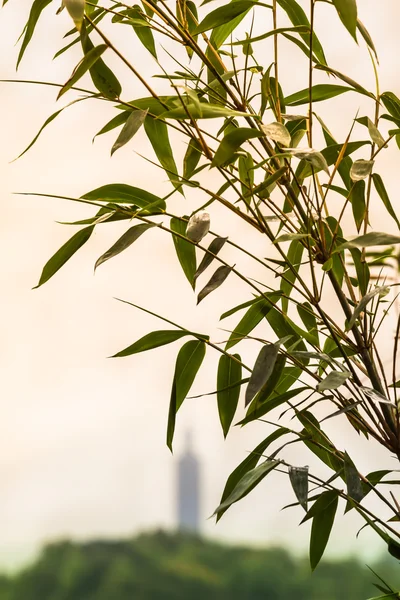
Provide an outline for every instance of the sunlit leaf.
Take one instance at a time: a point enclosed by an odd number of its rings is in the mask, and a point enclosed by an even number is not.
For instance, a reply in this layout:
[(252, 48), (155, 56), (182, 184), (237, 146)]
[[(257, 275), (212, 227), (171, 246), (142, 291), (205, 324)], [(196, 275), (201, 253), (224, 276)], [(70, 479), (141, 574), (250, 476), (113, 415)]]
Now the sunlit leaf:
[(319, 170), (324, 170), (329, 176), (329, 171), (328, 164), (323, 154), (320, 152), (311, 148), (304, 149), (292, 148), (288, 148), (284, 151), (288, 152), (297, 158), (304, 160), (309, 163), (314, 167)]
[(113, 355), (113, 358), (130, 356), (131, 355), (153, 349), (173, 342), (187, 335), (191, 335), (189, 331), (175, 330), (161, 330), (152, 332), (144, 336), (123, 350)]
[(63, 4), (67, 10), (75, 25), (78, 31), (80, 31), (84, 17), (85, 9), (85, 0), (63, 0)]
[(276, 122), (270, 124), (261, 126), (263, 132), (266, 136), (274, 141), (279, 143), (284, 146), (290, 146), (291, 140), (291, 136), (287, 128), (281, 123)]
[(317, 388), (319, 391), (330, 390), (334, 390), (338, 388), (344, 384), (351, 375), (350, 371), (331, 371), (321, 382), (317, 384)]
[(190, 218), (187, 224), (186, 231), (186, 237), (195, 243), (199, 243), (207, 234), (209, 230), (210, 226), (210, 214), (204, 211), (200, 211), (193, 214)]
[(238, 0), (217, 8), (207, 15), (195, 29), (192, 33), (199, 34), (227, 23), (233, 20), (237, 17), (248, 11), (256, 4), (256, 0)]
[(87, 193), (80, 198), (97, 202), (122, 203), (133, 204), (143, 209), (143, 214), (157, 214), (156, 210), (161, 213), (166, 207), (165, 201), (145, 190), (125, 184), (108, 184)]
[(154, 223), (140, 223), (140, 224), (133, 226), (120, 237), (115, 244), (111, 247), (102, 255), (98, 258), (95, 264), (95, 270), (103, 263), (119, 254), (125, 250), (134, 242), (146, 231), (151, 228), (157, 225)]
[(371, 173), (374, 164), (374, 160), (369, 160), (359, 159), (354, 162), (351, 168), (350, 173), (351, 180), (356, 182), (365, 179)]
[(89, 226), (79, 231), (70, 238), (49, 260), (44, 267), (38, 284), (36, 288), (44, 284), (80, 249), (89, 239), (94, 229), (94, 226)]

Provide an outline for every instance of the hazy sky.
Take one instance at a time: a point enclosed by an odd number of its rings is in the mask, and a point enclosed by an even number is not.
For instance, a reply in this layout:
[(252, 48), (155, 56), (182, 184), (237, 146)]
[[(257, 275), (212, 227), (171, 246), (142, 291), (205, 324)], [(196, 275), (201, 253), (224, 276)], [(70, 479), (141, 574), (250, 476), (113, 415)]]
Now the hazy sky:
[[(125, 231), (126, 223), (100, 225), (87, 245), (45, 287), (32, 291), (48, 258), (75, 230), (56, 223), (90, 216), (94, 211), (83, 206), (54, 199), (16, 196), (11, 192), (30, 191), (77, 196), (106, 183), (125, 182), (161, 195), (171, 190), (163, 174), (135, 154), (135, 150), (153, 159), (152, 151), (142, 131), (110, 160), (115, 131), (92, 142), (93, 135), (116, 113), (108, 103), (87, 101), (67, 109), (43, 134), (32, 150), (17, 162), (9, 164), (31, 140), (47, 117), (75, 96), (56, 103), (56, 88), (2, 83), (0, 121), (1, 132), (0, 159), (1, 184), (0, 269), (3, 286), (0, 326), (1, 385), (0, 520), (0, 567), (21, 563), (46, 540), (62, 537), (120, 536), (159, 526), (174, 527), (174, 471), (176, 462), (164, 445), (170, 387), (179, 343), (131, 358), (112, 360), (106, 358), (153, 329), (163, 328), (162, 323), (112, 299), (116, 296), (145, 306), (198, 331), (212, 334), (217, 342), (228, 335), (218, 329), (218, 316), (224, 309), (249, 299), (249, 291), (231, 276), (221, 290), (199, 306), (175, 259), (172, 240), (160, 231), (150, 231), (128, 251), (93, 272), (94, 261)], [(240, 504), (233, 507), (217, 526), (206, 518), (214, 511), (228, 473), (272, 430), (261, 422), (240, 430), (235, 427), (225, 443), (218, 423), (215, 396), (187, 401), (178, 414), (175, 448), (178, 455), (188, 428), (193, 430), (195, 445), (202, 462), (204, 531), (212, 537), (262, 544), (284, 542), (298, 550), (306, 550), (309, 525), (296, 528), (301, 516), (299, 509), (279, 513), (280, 507), (294, 498), (286, 480), (275, 474)], [(46, 10), (17, 75), (14, 71), (18, 49), (14, 45), (26, 21), (30, 2), (10, 0), (0, 14), (0, 77), (65, 82), (80, 57), (79, 46), (52, 62), (51, 58), (61, 45), (61, 36), (72, 26), (65, 11), (55, 19), (56, 2)], [(374, 36), (381, 60), (382, 88), (400, 92), (398, 81), (398, 26), (400, 10), (397, 0), (380, 0), (362, 0), (359, 15)], [(365, 46), (356, 47), (327, 5), (318, 6), (318, 30), (328, 49), (328, 62), (373, 89), (373, 76)], [(368, 106), (360, 96), (346, 94), (322, 112), (332, 129), (342, 141), (359, 106)], [(347, 515), (333, 533), (330, 552), (362, 550), (369, 556), (379, 547), (366, 532), (358, 543), (353, 539), (359, 522)], [(119, 28), (111, 36), (143, 73), (154, 73), (155, 65), (130, 31)], [(222, 235), (243, 236), (258, 253), (268, 252), (264, 239), (249, 242), (249, 229), (240, 226), (218, 207), (212, 208), (213, 228)], [(297, 54), (285, 54), (287, 94), (306, 85), (305, 66)], [(218, 356), (209, 353), (191, 393), (213, 391)], [(118, 63), (117, 69), (127, 100), (148, 95)], [(379, 448), (369, 457), (361, 441), (356, 454), (359, 466), (371, 470), (385, 465)], [(203, 198), (190, 190), (186, 199), (175, 197), (172, 205), (179, 214), (189, 213)], [(380, 174), (387, 175), (388, 188), (395, 189), (399, 154), (394, 150)], [(347, 424), (340, 421), (329, 429), (347, 449)], [(176, 138), (176, 158), (180, 165), (185, 149), (183, 141)], [(252, 269), (240, 258), (226, 250), (226, 259)], [(297, 449), (295, 458), (301, 466), (310, 459)], [(109, 51), (104, 55), (109, 65), (117, 64)], [(254, 356), (254, 346), (247, 344), (248, 358)], [(385, 227), (376, 213), (378, 229)], [(342, 112), (347, 103), (354, 113)], [(234, 327), (235, 318), (225, 327)]]

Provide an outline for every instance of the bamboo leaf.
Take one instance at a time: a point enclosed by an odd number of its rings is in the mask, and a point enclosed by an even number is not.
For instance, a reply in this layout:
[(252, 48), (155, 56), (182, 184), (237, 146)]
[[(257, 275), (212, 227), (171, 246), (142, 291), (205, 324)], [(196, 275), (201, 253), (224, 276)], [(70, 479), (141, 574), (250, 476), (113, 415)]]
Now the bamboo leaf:
[(215, 154), (211, 164), (213, 166), (221, 166), (228, 162), (243, 143), (248, 140), (263, 136), (260, 132), (251, 128), (237, 128), (226, 134), (224, 138), (221, 142)]
[(143, 209), (143, 214), (158, 214), (166, 209), (166, 205), (164, 200), (145, 190), (125, 184), (109, 184), (91, 191), (80, 197), (83, 199), (98, 202), (118, 203), (127, 204), (133, 204)]
[(254, 401), (250, 406), (245, 418), (238, 423), (238, 425), (244, 425), (255, 420), (259, 419), (278, 407), (307, 389), (306, 387), (300, 387), (268, 398), (263, 402), (259, 404), (257, 402), (257, 396)]
[[(93, 83), (97, 90), (107, 98), (112, 99), (112, 100), (120, 97), (122, 91), (120, 83), (114, 74), (100, 57), (89, 70)], [(82, 47), (85, 55), (91, 52), (94, 47), (88, 35), (85, 23), (83, 21), (80, 33)]]
[(396, 223), (397, 226), (400, 230), (400, 222), (394, 209), (390, 201), (390, 199), (385, 187), (384, 183), (380, 175), (376, 173), (372, 173), (372, 178), (375, 188), (381, 199), (387, 211)]
[(344, 456), (344, 465), (345, 479), (347, 487), (347, 494), (357, 502), (360, 502), (364, 497), (364, 493), (359, 475), (357, 470), (354, 464), (349, 455), (345, 451)]
[(359, 247), (364, 248), (362, 247), (380, 246), (396, 244), (400, 244), (400, 237), (382, 232), (372, 232), (359, 236), (336, 247), (334, 251), (336, 253), (340, 252), (345, 249), (350, 248)]
[(287, 253), (287, 262), (291, 265), (292, 269), (287, 268), (282, 274), (280, 289), (282, 293), (282, 297), (281, 301), (282, 309), (286, 314), (289, 304), (289, 298), (291, 293), (299, 271), (303, 255), (304, 247), (299, 239), (297, 238), (292, 240)]
[(261, 126), (263, 132), (266, 136), (274, 141), (279, 143), (284, 146), (290, 146), (291, 140), (291, 136), (287, 128), (283, 124), (276, 122), (270, 124)]
[(213, 255), (217, 255), (227, 240), (229, 238), (216, 237), (210, 244), (208, 248), (208, 252), (205, 253), (201, 262), (194, 276), (195, 280), (205, 271), (214, 259)]
[(160, 120), (148, 117), (144, 122), (144, 128), (155, 153), (157, 157), (174, 187), (179, 189), (182, 194), (178, 173), (168, 135), (168, 128), (166, 124)]
[(313, 506), (313, 508), (324, 495), (325, 494), (329, 494), (332, 499), (329, 503), (325, 502), (325, 507), (317, 512), (313, 518), (310, 539), (310, 561), (311, 569), (314, 570), (317, 566), (324, 553), (334, 522), (338, 505), (338, 496), (336, 490), (334, 493), (326, 492), (320, 496), (320, 497)]
[(45, 283), (68, 261), (89, 239), (94, 229), (94, 226), (89, 226), (79, 231), (70, 238), (49, 260), (44, 267), (38, 284), (35, 289), (39, 287)]
[(189, 143), (184, 159), (183, 164), (183, 179), (190, 179), (194, 172), (202, 155), (202, 151), (201, 146), (197, 139), (192, 138)]
[(365, 180), (360, 180), (355, 182), (352, 188), (349, 196), (349, 200), (351, 201), (354, 220), (359, 233), (361, 226), (365, 219), (366, 210), (365, 191)]
[(210, 279), (206, 286), (202, 289), (198, 295), (197, 300), (197, 305), (208, 295), (216, 289), (221, 286), (230, 273), (233, 267), (229, 267), (222, 264), (215, 272)]
[(356, 307), (346, 327), (346, 331), (349, 331), (355, 324), (357, 320), (360, 316), (365, 310), (367, 306), (371, 301), (371, 300), (377, 296), (382, 297), (386, 296), (390, 291), (390, 286), (380, 286), (382, 287), (377, 287), (365, 295), (360, 301)]
[(50, 4), (51, 0), (34, 0), (34, 1), (31, 7), (29, 17), (27, 22), (21, 35), (25, 35), (24, 36), (18, 57), (17, 62), (17, 70), (27, 47), (30, 42), (36, 27), (38, 21), (40, 17), (43, 10)]
[[(196, 270), (196, 254), (194, 245), (178, 236), (172, 235), (176, 253), (183, 271), (193, 289), (194, 289), (194, 277)], [(186, 233), (186, 222), (175, 217), (171, 219), (170, 228), (172, 231), (184, 236)]]
[(214, 10), (205, 17), (193, 31), (195, 35), (218, 27), (232, 21), (237, 17), (247, 12), (256, 4), (256, 0), (237, 0), (237, 1), (229, 3)]
[[(310, 32), (310, 24), (305, 12), (295, 0), (277, 0), (278, 3), (286, 13), (293, 25), (298, 26), (307, 26)], [(315, 32), (313, 32), (312, 39), (312, 48), (315, 55), (321, 63), (326, 64), (326, 60), (322, 46)], [(310, 33), (299, 33), (308, 49), (310, 47)]]
[[(228, 478), (223, 491), (221, 499), (220, 506), (228, 499), (236, 488), (238, 484), (248, 472), (254, 469), (265, 451), (272, 443), (290, 432), (286, 427), (281, 427), (277, 429), (266, 438), (250, 453), (246, 457), (233, 471)], [(221, 518), (226, 509), (227, 508), (220, 510), (217, 516), (217, 521)]]
[[(249, 309), (232, 332), (226, 345), (225, 350), (227, 350), (231, 348), (242, 339), (248, 335), (262, 320), (272, 308), (275, 301), (279, 300), (280, 294), (276, 292), (276, 296), (271, 296), (271, 302), (264, 298), (259, 298), (251, 301), (251, 304)], [(247, 307), (247, 302), (246, 304), (238, 308)], [(224, 317), (229, 315), (222, 315)]]
[(131, 112), (111, 150), (111, 156), (120, 148), (129, 142), (137, 132), (143, 124), (146, 117), (148, 111), (135, 110)]
[(75, 25), (78, 31), (80, 31), (84, 17), (85, 9), (85, 0), (63, 0), (63, 5), (67, 10)]
[(350, 371), (331, 371), (327, 376), (327, 377), (317, 384), (317, 390), (319, 391), (330, 390), (334, 390), (338, 388), (346, 382), (351, 375)]
[(290, 32), (297, 33), (309, 33), (310, 29), (307, 25), (298, 25), (300, 26), (280, 28), (274, 29), (256, 37), (238, 41), (229, 44), (230, 46), (251, 44), (268, 38), (282, 33), (286, 33)]
[(245, 398), (245, 406), (248, 406), (254, 397), (266, 383), (273, 372), (279, 351), (279, 344), (265, 344), (259, 353), (254, 365), (246, 391)]
[(94, 269), (95, 269), (103, 263), (119, 254), (125, 250), (134, 242), (146, 231), (150, 228), (157, 226), (155, 223), (142, 223), (137, 225), (133, 226), (121, 236), (113, 246), (97, 259)]
[(239, 383), (242, 377), (242, 372), (241, 359), (240, 355), (236, 354), (231, 357), (223, 354), (219, 361), (217, 379), (217, 397), (219, 416), (224, 435), (226, 437), (235, 414), (240, 396), (240, 387)]
[(308, 489), (308, 475), (309, 467), (294, 467), (290, 466), (289, 469), (289, 477), (292, 487), (299, 502), (302, 507), (307, 511)]
[(191, 334), (191, 332), (179, 330), (161, 330), (152, 332), (144, 336), (123, 350), (112, 356), (112, 358), (131, 356), (131, 355), (153, 349), (173, 342), (183, 337)]
[(311, 148), (306, 149), (288, 148), (285, 151), (300, 159), (300, 160), (304, 160), (313, 166), (316, 170), (324, 170), (329, 176), (329, 171), (328, 164), (323, 154), (320, 152)]
[(234, 503), (240, 500), (251, 492), (262, 480), (269, 473), (276, 468), (276, 466), (281, 462), (278, 460), (267, 460), (260, 465), (247, 472), (237, 484), (227, 499), (218, 506), (214, 513), (218, 517), (230, 507)]
[(173, 380), (168, 418), (167, 435), (167, 445), (172, 453), (172, 445), (174, 434), (176, 418), (176, 414), (188, 394), (205, 356), (206, 346), (204, 341), (198, 340), (192, 340), (185, 343), (178, 353)]
[(357, 7), (356, 0), (333, 0), (334, 5), (342, 22), (351, 35), (356, 41), (357, 17)]
[(75, 68), (69, 79), (63, 86), (60, 90), (58, 95), (57, 100), (73, 86), (96, 62), (107, 48), (107, 45), (103, 44), (92, 48), (84, 57), (78, 64)]
[[(349, 91), (355, 91), (353, 88), (335, 84), (317, 84), (311, 88), (311, 96), (313, 103), (323, 101), (337, 96)], [(285, 104), (288, 106), (297, 106), (309, 103), (310, 97), (309, 88), (306, 88), (285, 98)]]

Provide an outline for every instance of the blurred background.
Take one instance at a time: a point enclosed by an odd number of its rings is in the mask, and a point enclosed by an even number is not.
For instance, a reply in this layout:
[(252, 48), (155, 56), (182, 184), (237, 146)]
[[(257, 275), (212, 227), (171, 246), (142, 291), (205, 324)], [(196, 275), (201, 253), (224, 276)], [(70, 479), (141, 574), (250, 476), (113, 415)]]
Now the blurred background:
[[(196, 309), (193, 292), (180, 271), (171, 239), (157, 231), (148, 233), (129, 250), (92, 273), (95, 261), (122, 233), (125, 225), (118, 223), (99, 226), (89, 243), (48, 284), (34, 291), (44, 263), (76, 230), (58, 223), (92, 216), (91, 208), (59, 199), (14, 195), (16, 191), (78, 196), (107, 183), (129, 183), (163, 196), (171, 190), (163, 174), (136, 153), (155, 159), (143, 131), (138, 133), (133, 142), (109, 158), (116, 132), (91, 140), (116, 111), (106, 102), (79, 103), (66, 110), (45, 130), (31, 151), (13, 163), (51, 114), (76, 96), (56, 103), (57, 89), (39, 85), (1, 83), (0, 144), (1, 199), (0, 242), (0, 271), (2, 283), (1, 340), (0, 571), (4, 572), (2, 598), (100, 599), (201, 597), (205, 592), (216, 598), (289, 598), (337, 598), (360, 599), (373, 594), (372, 576), (362, 564), (380, 561), (385, 549), (366, 529), (355, 539), (361, 523), (350, 513), (334, 528), (327, 552), (327, 560), (311, 578), (306, 559), (310, 524), (299, 525), (301, 509), (279, 510), (294, 499), (287, 481), (276, 474), (228, 512), (218, 524), (208, 518), (217, 506), (228, 474), (272, 429), (260, 422), (242, 429), (233, 428), (225, 442), (220, 429), (214, 395), (186, 401), (179, 412), (173, 455), (166, 448), (165, 438), (170, 388), (177, 349), (174, 345), (125, 359), (107, 358), (150, 331), (163, 327), (155, 319), (115, 300), (121, 298), (146, 307), (188, 327), (208, 333), (219, 341), (228, 335), (218, 327), (219, 313), (248, 299), (247, 289), (233, 280)], [(51, 61), (71, 23), (65, 10), (55, 19), (56, 2), (45, 10), (17, 74), (15, 68), (18, 49), (16, 42), (28, 17), (30, 1), (10, 0), (0, 13), (0, 78), (64, 83), (81, 57), (79, 46)], [(381, 91), (388, 89), (398, 93), (398, 39), (399, 5), (395, 0), (359, 1), (360, 17), (374, 38), (380, 58)], [(349, 37), (329, 6), (321, 2), (317, 12), (317, 31), (326, 48), (328, 63), (374, 90), (374, 77), (367, 50)], [(372, 108), (362, 96), (344, 94), (320, 113), (340, 141), (345, 139), (355, 114), (370, 114)], [(362, 440), (351, 441), (345, 419), (326, 428), (356, 458), (361, 469), (388, 468), (380, 448), (367, 456)], [(147, 77), (158, 69), (139, 43), (133, 32), (120, 27), (109, 35)], [(307, 64), (282, 45), (285, 94), (306, 86)], [(214, 391), (217, 357), (209, 355), (190, 394)], [(213, 228), (222, 235), (245, 236), (249, 233), (217, 207), (212, 212)], [(117, 71), (128, 100), (148, 95), (107, 51), (107, 63)], [(379, 167), (390, 192), (396, 189), (398, 153), (389, 149)], [(172, 208), (186, 215), (202, 200), (195, 189), (187, 199), (173, 197)], [(182, 461), (196, 461), (198, 478), (188, 482), (182, 474)], [(175, 160), (181, 164), (186, 144), (175, 139)], [(265, 241), (245, 239), (256, 252), (265, 252)], [(189, 507), (179, 502), (181, 488), (188, 490)], [(299, 466), (309, 463), (309, 455), (295, 452)], [(169, 92), (169, 84), (156, 79), (159, 91)], [(339, 587), (353, 575), (354, 589)], [(393, 572), (396, 565), (385, 559), (384, 571)], [(249, 345), (246, 349), (251, 358), (255, 350)], [(237, 260), (227, 252), (227, 260)], [(167, 66), (175, 67), (166, 56)]]

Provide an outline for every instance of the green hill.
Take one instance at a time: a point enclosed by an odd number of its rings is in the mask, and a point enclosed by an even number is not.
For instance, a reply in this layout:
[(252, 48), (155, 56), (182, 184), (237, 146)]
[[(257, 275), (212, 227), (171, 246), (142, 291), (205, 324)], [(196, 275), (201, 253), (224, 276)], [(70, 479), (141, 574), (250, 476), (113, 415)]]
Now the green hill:
[[(295, 560), (283, 549), (275, 548), (260, 550), (222, 545), (192, 535), (158, 532), (130, 539), (111, 541), (98, 540), (85, 543), (61, 542), (46, 546), (36, 562), (12, 578), (0, 578), (0, 600), (229, 600), (362, 600), (379, 594), (372, 584), (374, 576), (366, 567), (353, 560), (338, 562), (323, 561), (313, 575), (306, 560)], [(393, 561), (374, 566), (380, 574), (390, 577), (392, 582), (396, 578), (397, 562)]]

